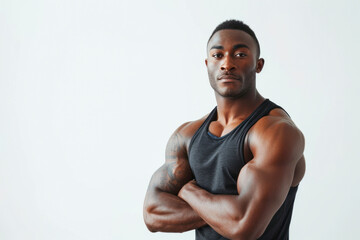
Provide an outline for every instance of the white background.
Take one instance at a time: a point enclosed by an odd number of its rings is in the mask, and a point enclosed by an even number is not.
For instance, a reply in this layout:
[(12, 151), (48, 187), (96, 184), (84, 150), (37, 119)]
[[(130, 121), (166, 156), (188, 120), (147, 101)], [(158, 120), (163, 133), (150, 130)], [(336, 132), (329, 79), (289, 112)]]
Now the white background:
[(216, 105), (212, 90), (209, 86), (204, 62), (207, 39), (216, 25), (227, 19), (234, 18), (242, 20), (253, 28), (259, 39), (265, 64), (264, 71), (257, 76), (259, 92), (286, 109), (306, 137), (307, 173), (300, 186), (295, 204), (290, 235), (292, 240), (315, 239), (355, 239), (357, 234), (360, 196), (358, 188), (360, 160), (358, 147), (359, 121), (359, 83), (360, 1), (349, 1), (164, 1), (69, 0), (59, 1), (31, 0), (0, 0), (0, 240), (142, 239), (193, 239), (193, 232), (179, 234), (149, 233), (142, 220), (142, 206), (147, 185), (153, 172), (163, 163), (165, 145), (172, 132), (183, 122), (200, 118)]

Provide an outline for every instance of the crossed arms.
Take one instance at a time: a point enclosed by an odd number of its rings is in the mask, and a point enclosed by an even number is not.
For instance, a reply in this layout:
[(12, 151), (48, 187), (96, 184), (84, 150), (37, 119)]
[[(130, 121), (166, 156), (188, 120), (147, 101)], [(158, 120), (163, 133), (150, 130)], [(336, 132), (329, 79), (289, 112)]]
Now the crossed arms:
[(255, 239), (261, 236), (272, 218), (285, 199), (290, 187), (298, 184), (303, 176), (305, 169), (305, 164), (303, 156), (304, 144), (304, 139), (301, 133), (290, 120), (272, 116), (268, 116), (258, 121), (248, 133), (248, 145), (254, 157), (243, 167), (239, 174), (237, 184), (238, 195), (214, 195), (197, 186), (191, 171), (187, 157), (187, 150), (191, 138), (200, 125), (201, 121), (184, 124), (173, 133), (166, 147), (166, 163), (154, 173), (149, 185), (144, 204), (144, 220), (150, 231), (181, 232), (201, 227), (206, 224), (210, 225), (215, 231), (227, 238), (234, 239)]

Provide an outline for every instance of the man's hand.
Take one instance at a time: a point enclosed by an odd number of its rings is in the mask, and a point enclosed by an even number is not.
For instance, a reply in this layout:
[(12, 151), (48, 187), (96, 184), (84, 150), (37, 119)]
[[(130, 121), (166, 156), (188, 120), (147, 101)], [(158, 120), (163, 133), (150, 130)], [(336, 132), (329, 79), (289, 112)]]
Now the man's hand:
[(185, 201), (185, 197), (187, 193), (187, 192), (191, 191), (189, 192), (195, 191), (200, 189), (201, 188), (197, 185), (195, 180), (191, 180), (182, 187), (178, 194), (179, 197)]

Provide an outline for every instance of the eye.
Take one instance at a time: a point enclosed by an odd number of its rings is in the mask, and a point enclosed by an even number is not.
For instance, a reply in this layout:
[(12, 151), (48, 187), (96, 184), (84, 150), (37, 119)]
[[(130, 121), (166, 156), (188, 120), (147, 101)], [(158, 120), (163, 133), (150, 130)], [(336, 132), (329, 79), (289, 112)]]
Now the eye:
[(220, 53), (215, 53), (211, 55), (213, 56), (211, 57), (217, 58), (221, 58), (223, 55)]
[(240, 57), (246, 57), (247, 55), (245, 53), (241, 52), (237, 53), (236, 52), (235, 56)]

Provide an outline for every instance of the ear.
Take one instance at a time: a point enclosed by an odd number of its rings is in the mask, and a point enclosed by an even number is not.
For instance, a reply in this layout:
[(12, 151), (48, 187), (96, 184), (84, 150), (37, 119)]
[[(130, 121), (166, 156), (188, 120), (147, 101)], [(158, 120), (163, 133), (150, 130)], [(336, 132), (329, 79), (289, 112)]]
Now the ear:
[(257, 61), (256, 72), (259, 73), (262, 71), (265, 61), (263, 58), (259, 58)]
[(205, 59), (205, 64), (207, 67), (208, 64), (207, 59)]

